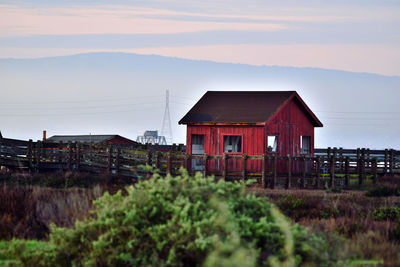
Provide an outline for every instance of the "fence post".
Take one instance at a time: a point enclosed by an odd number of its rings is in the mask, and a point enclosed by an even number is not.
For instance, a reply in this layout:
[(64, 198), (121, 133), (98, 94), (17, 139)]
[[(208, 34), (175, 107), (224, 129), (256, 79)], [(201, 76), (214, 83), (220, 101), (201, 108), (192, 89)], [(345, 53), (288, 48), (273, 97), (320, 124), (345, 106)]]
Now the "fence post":
[(366, 150), (366, 161), (367, 167), (371, 167), (370, 153), (370, 149), (368, 147)]
[(36, 143), (36, 156), (35, 154), (36, 158), (35, 156), (36, 162), (36, 172), (39, 172), (40, 165), (41, 153), (41, 142), (39, 139)]
[(152, 162), (151, 161), (151, 155), (152, 157), (151, 151), (148, 151), (146, 159), (146, 165), (151, 166)]
[(285, 185), (285, 188), (288, 189), (291, 187), (291, 158), (290, 154), (288, 154), (286, 163), (287, 167), (287, 177)]
[[(146, 165), (148, 166), (152, 166), (152, 152), (150, 151), (148, 151), (146, 161)], [(146, 179), (149, 179), (151, 177), (151, 173), (152, 172), (148, 171), (146, 173)]]
[(111, 144), (109, 144), (107, 150), (108, 153), (106, 154), (108, 154), (107, 169), (108, 172), (111, 173), (112, 163), (112, 148)]
[(360, 158), (360, 148), (357, 148), (357, 152), (356, 150), (357, 156), (357, 173), (360, 173), (360, 164), (359, 166)]
[(184, 165), (185, 169), (189, 172), (187, 173), (190, 173), (189, 166), (189, 164), (191, 156), (190, 154), (186, 153), (185, 156), (185, 160)]
[(172, 171), (171, 156), (171, 152), (168, 152), (167, 155), (167, 167), (166, 174), (168, 174), (172, 175), (171, 169)]
[(262, 186), (263, 188), (267, 188), (267, 183), (266, 166), (266, 162), (267, 158), (266, 154), (263, 154), (262, 159), (262, 182), (261, 180)]
[(306, 170), (306, 159), (304, 155), (301, 157), (302, 167), (302, 175), (300, 181), (300, 188), (305, 188), (305, 184)]
[(394, 150), (392, 149), (390, 149), (389, 166), (389, 170), (390, 176), (393, 176), (394, 174), (393, 170), (394, 168)]
[(70, 140), (68, 143), (68, 167), (67, 165), (68, 170), (71, 170), (72, 168), (72, 143)]
[(270, 188), (273, 189), (274, 189), (276, 184), (277, 178), (277, 156), (275, 153), (273, 156), (273, 167), (272, 165), (273, 172), (273, 176), (271, 181), (270, 182)]
[(324, 171), (325, 172), (326, 172), (325, 157), (326, 156), (321, 156), (321, 159), (322, 167)]
[(363, 178), (364, 180), (363, 173), (363, 167), (364, 163), (363, 158), (360, 158), (358, 163), (359, 167), (358, 166), (359, 170), (359, 185), (362, 185), (363, 183)]
[(32, 170), (32, 156), (33, 152), (32, 150), (33, 148), (32, 139), (29, 139), (28, 144), (28, 149), (27, 153), (28, 165), (29, 172), (33, 171)]
[(363, 148), (361, 150), (361, 157), (363, 160), (365, 164), (366, 161), (366, 150), (367, 149)]
[(365, 176), (366, 160), (366, 149), (364, 148), (362, 148), (361, 153), (362, 164), (361, 165), (361, 172), (362, 178), (364, 181), (366, 177)]
[(54, 144), (54, 147), (52, 148), (53, 152), (53, 163), (58, 163), (59, 161), (59, 148), (58, 144)]
[(339, 151), (340, 165), (340, 171), (342, 174), (344, 170), (343, 166), (344, 168), (343, 148), (341, 147), (339, 147)]
[(327, 150), (327, 158), (330, 158), (331, 154), (331, 147), (328, 147)]
[(366, 178), (366, 157), (365, 153), (364, 153), (361, 158), (362, 162), (361, 168), (362, 172), (362, 177), (364, 181)]
[(372, 161), (372, 172), (373, 178), (372, 176), (373, 182), (374, 186), (375, 185), (377, 181), (377, 158), (373, 158)]
[(159, 152), (155, 152), (155, 168), (158, 169), (160, 164), (159, 163)]
[(120, 165), (120, 148), (117, 147), (116, 150), (116, 156), (115, 167), (117, 175), (119, 173)]
[(227, 180), (227, 176), (228, 170), (227, 171), (228, 166), (227, 164), (228, 156), (225, 152), (223, 155), (222, 163), (223, 167), (223, 179), (226, 180)]
[(242, 179), (245, 180), (246, 176), (246, 162), (247, 156), (244, 152), (244, 154), (242, 154)]
[(318, 155), (316, 158), (316, 179), (314, 183), (314, 187), (317, 189), (319, 188), (320, 180), (321, 169), (320, 158)]
[(203, 157), (204, 168), (203, 169), (203, 176), (204, 178), (207, 177), (207, 171), (208, 171), (207, 169), (208, 165), (207, 167), (208, 163), (207, 165), (208, 157), (208, 155), (206, 154), (204, 154)]
[(345, 186), (349, 186), (349, 176), (350, 166), (349, 157), (347, 156), (345, 160)]
[(79, 172), (80, 166), (80, 144), (78, 143), (74, 144), (76, 145), (76, 168)]
[(330, 161), (330, 179), (329, 184), (330, 188), (335, 188), (335, 160), (334, 156), (331, 156)]
[(388, 164), (388, 149), (385, 149), (384, 165), (384, 176), (388, 175), (387, 174)]
[(60, 165), (62, 170), (63, 168), (63, 142), (61, 141), (59, 141), (58, 146), (58, 162)]

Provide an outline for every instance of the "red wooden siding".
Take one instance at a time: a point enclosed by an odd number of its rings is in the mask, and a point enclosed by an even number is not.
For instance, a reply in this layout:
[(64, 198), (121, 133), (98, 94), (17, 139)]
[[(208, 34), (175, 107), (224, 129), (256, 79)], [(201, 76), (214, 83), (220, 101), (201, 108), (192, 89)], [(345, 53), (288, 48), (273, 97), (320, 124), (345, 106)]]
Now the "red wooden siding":
[[(187, 130), (187, 153), (191, 154), (191, 136), (194, 134), (203, 134), (205, 137), (205, 153), (209, 155), (224, 155), (224, 136), (231, 135), (237, 135), (242, 136), (242, 151), (239, 153), (227, 153), (230, 154), (241, 155), (244, 153), (248, 155), (263, 155), (264, 140), (263, 136), (264, 128), (261, 126), (198, 126), (188, 125)], [(241, 171), (241, 160), (232, 160), (228, 160), (228, 168), (232, 171)], [(247, 168), (249, 170), (261, 169), (261, 165), (259, 161), (248, 161)], [(218, 161), (214, 160), (210, 160), (210, 164), (208, 166), (210, 170), (218, 170), (222, 163), (220, 163), (218, 167)]]
[[(301, 136), (311, 136), (311, 154), (314, 154), (314, 128), (308, 116), (299, 104), (296, 99), (291, 101), (267, 123), (265, 140), (266, 140), (268, 135), (278, 134), (278, 140), (277, 153), (282, 156), (287, 156), (288, 154), (292, 156), (300, 156)], [(266, 148), (270, 145), (266, 143)]]

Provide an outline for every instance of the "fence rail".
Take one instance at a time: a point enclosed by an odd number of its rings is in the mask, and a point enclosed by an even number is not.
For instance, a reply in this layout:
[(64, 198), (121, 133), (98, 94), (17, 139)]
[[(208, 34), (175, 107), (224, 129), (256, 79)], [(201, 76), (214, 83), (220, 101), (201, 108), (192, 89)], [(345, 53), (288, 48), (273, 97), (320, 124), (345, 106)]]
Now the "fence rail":
[[(92, 143), (53, 143), (26, 141), (4, 138), (0, 140), (0, 166), (34, 172), (53, 171), (59, 170), (81, 171), (99, 173), (105, 172), (131, 176), (139, 178), (151, 175), (139, 165), (148, 165), (159, 170), (161, 174), (178, 174), (181, 166), (193, 173), (197, 170), (201, 171), (204, 175), (215, 175), (227, 180), (256, 178), (263, 187), (282, 187), (319, 188), (323, 186), (336, 187), (347, 187), (353, 184), (362, 185), (366, 181), (377, 182), (382, 175), (391, 175), (400, 173), (400, 151), (391, 150), (345, 149), (330, 148), (324, 149), (316, 149), (314, 157), (307, 156), (295, 157), (272, 154), (258, 155), (234, 155), (230, 154), (216, 155), (190, 155), (177, 151), (164, 152), (140, 149), (125, 145), (100, 145)], [(201, 162), (200, 166), (194, 167), (194, 161)]]

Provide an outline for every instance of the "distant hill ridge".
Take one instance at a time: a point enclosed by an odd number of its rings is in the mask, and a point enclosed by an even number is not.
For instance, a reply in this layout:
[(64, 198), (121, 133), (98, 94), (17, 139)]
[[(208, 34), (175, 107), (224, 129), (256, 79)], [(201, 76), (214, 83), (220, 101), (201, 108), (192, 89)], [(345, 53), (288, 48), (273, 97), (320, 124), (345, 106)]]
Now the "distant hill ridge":
[(207, 60), (188, 59), (177, 57), (166, 56), (151, 54), (143, 54), (119, 52), (91, 52), (89, 53), (81, 53), (69, 55), (29, 58), (0, 58), (0, 64), (4, 63), (8, 64), (13, 63), (27, 63), (31, 62), (35, 64), (42, 62), (47, 64), (57, 62), (57, 61), (66, 63), (72, 61), (88, 60), (88, 62), (101, 62), (104, 60), (109, 63), (116, 61), (119, 63), (130, 64), (137, 61), (143, 61), (151, 63), (163, 61), (165, 62), (179, 64), (214, 64), (217, 66), (221, 66), (225, 67), (230, 65), (231, 66), (262, 69), (269, 68), (267, 69), (291, 70), (319, 71), (326, 72), (333, 72), (366, 75), (370, 75), (388, 77), (396, 77), (400, 78), (400, 76), (391, 76), (365, 72), (356, 72), (334, 69), (311, 67), (278, 66), (276, 65), (255, 65), (240, 63), (236, 63), (222, 62)]
[(317, 68), (278, 66), (259, 66), (186, 59), (171, 57), (112, 52), (98, 52), (63, 56), (29, 59), (0, 59), (0, 89), (2, 93), (0, 115), (0, 130), (7, 136), (24, 139), (40, 137), (42, 130), (47, 128), (50, 134), (83, 134), (105, 132), (114, 132), (134, 140), (146, 130), (160, 130), (164, 108), (165, 90), (170, 90), (171, 98), (170, 107), (174, 141), (178, 143), (185, 143), (185, 128), (177, 123), (207, 90), (280, 90), (297, 91), (302, 98), (322, 122), (325, 126), (316, 132), (316, 147), (339, 146), (350, 148), (362, 147), (377, 148), (400, 148), (399, 122), (400, 76), (385, 76), (377, 74), (352, 72)]

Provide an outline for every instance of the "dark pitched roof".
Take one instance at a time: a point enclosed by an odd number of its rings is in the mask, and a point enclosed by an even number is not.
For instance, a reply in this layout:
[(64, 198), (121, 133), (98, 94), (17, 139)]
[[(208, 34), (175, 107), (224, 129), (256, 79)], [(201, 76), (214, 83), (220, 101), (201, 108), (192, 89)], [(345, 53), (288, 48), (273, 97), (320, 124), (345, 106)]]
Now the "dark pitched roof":
[(321, 127), (322, 123), (318, 119), (307, 106), (295, 91), (208, 91), (179, 122), (179, 124), (202, 123), (265, 123), (290, 99), (296, 97), (299, 102), (310, 115), (315, 125)]
[(128, 139), (120, 136), (118, 135), (55, 135), (45, 140), (48, 142), (60, 142), (60, 141), (65, 143), (68, 142), (89, 142), (100, 143), (105, 142), (112, 139), (116, 137), (118, 137), (134, 142), (134, 141)]

